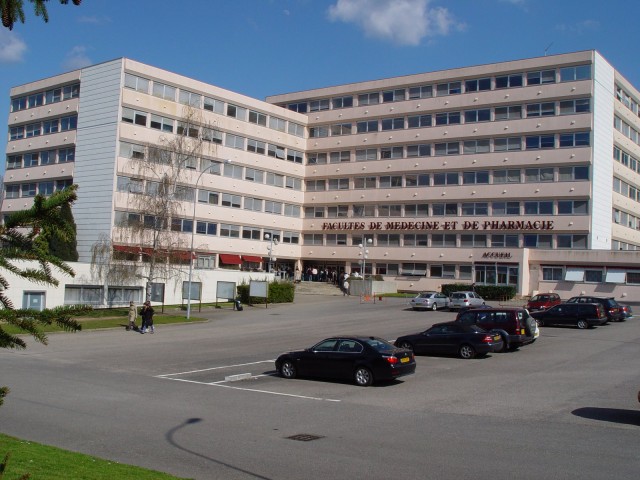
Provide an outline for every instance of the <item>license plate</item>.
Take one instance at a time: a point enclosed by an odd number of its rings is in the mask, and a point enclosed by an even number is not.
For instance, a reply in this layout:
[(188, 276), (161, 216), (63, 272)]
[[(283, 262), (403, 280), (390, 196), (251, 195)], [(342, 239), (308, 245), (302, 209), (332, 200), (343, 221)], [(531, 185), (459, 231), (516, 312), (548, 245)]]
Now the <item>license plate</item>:
[(401, 363), (408, 363), (410, 361), (409, 357), (404, 357), (400, 359)]
[(501, 337), (499, 336), (495, 336), (494, 335), (493, 340), (497, 342), (498, 341), (499, 341)]

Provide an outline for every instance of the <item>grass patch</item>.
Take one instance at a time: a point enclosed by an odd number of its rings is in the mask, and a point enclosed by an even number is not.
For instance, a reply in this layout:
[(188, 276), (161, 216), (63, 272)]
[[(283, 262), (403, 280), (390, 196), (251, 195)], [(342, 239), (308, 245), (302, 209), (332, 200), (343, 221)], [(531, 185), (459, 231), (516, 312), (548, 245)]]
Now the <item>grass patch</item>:
[(160, 472), (110, 461), (53, 447), (31, 442), (0, 434), (0, 461), (2, 461), (7, 453), (11, 454), (3, 477), (7, 479), (14, 479), (28, 473), (32, 479), (64, 480), (68, 479), (87, 480), (128, 480), (186, 480), (183, 478), (177, 477)]
[(385, 297), (398, 298), (413, 298), (418, 294), (416, 293), (399, 292), (397, 293), (388, 293), (381, 295)]

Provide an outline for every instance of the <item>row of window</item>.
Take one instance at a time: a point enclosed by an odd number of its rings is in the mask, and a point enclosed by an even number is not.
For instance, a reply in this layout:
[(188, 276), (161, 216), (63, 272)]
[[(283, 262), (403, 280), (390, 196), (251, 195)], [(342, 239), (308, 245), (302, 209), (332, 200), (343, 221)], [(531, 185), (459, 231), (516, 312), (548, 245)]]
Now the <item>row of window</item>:
[(44, 91), (32, 93), (28, 95), (18, 97), (11, 99), (11, 112), (14, 112), (31, 108), (60, 102), (66, 100), (79, 97), (80, 91), (80, 84), (73, 84), (62, 87), (59, 87)]
[(589, 202), (585, 200), (547, 200), (545, 201), (514, 201), (449, 203), (393, 204), (359, 205), (355, 204), (351, 206), (347, 205), (317, 206), (304, 207), (305, 218), (355, 218), (378, 217), (413, 218), (425, 217), (486, 216), (553, 215), (587, 215), (589, 211)]
[(72, 179), (66, 179), (62, 180), (54, 180), (17, 184), (5, 184), (5, 198), (9, 199), (33, 197), (37, 194), (48, 196), (59, 190), (62, 190), (72, 185)]
[(615, 160), (637, 173), (640, 173), (640, 161), (631, 155), (617, 147), (614, 147), (614, 152), (613, 156)]
[(640, 188), (633, 186), (622, 180), (614, 176), (613, 181), (613, 191), (633, 200), (640, 203)]
[(640, 230), (640, 217), (631, 214), (614, 208), (613, 211), (613, 222), (617, 224), (631, 228), (636, 230)]
[(455, 125), (482, 122), (512, 120), (535, 117), (587, 113), (591, 112), (591, 103), (589, 98), (554, 102), (549, 102), (524, 105), (516, 105), (460, 111), (443, 112), (432, 114), (426, 114), (404, 117), (373, 119), (351, 123), (344, 123), (310, 127), (309, 132), (310, 138), (347, 135), (371, 132), (399, 130), (437, 126)]
[(557, 69), (540, 70), (523, 73), (516, 73), (458, 81), (452, 81), (434, 84), (417, 85), (403, 88), (363, 93), (355, 96), (344, 96), (321, 99), (305, 100), (294, 103), (284, 104), (288, 109), (302, 113), (384, 103), (444, 96), (475, 92), (553, 83), (591, 79), (591, 65), (582, 65)]
[[(588, 245), (588, 236), (584, 234), (481, 234), (477, 233), (463, 234), (442, 234), (438, 233), (424, 234), (407, 233), (403, 234), (379, 234), (371, 236), (375, 238), (373, 246), (398, 247), (436, 247), (459, 248), (485, 248), (490, 247), (507, 248), (586, 249)], [(347, 246), (350, 239), (352, 247), (362, 244), (362, 236), (343, 234), (310, 234), (303, 234), (303, 245), (337, 246)]]
[(9, 132), (10, 140), (16, 140), (44, 135), (77, 129), (77, 115), (72, 115), (59, 118), (54, 118), (29, 124), (10, 127)]
[[(640, 284), (640, 271), (636, 270), (628, 270), (624, 271), (616, 268), (584, 268), (553, 266), (542, 266), (543, 281), (568, 281), (590, 283), (601, 283), (605, 282), (633, 284)], [(623, 282), (621, 278), (616, 278), (614, 282), (608, 278), (612, 274), (624, 277)]]
[(626, 137), (633, 141), (635, 144), (640, 145), (640, 133), (635, 128), (631, 126), (626, 122), (615, 115), (614, 120), (614, 128), (624, 135)]
[(640, 250), (640, 245), (631, 244), (624, 242), (619, 241), (617, 240), (613, 240), (612, 243), (612, 250), (616, 251), (617, 250), (634, 250), (632, 251)]
[(624, 105), (636, 115), (640, 116), (640, 109), (639, 104), (629, 93), (625, 91), (623, 87), (616, 85), (616, 98)]
[(396, 188), (413, 187), (490, 184), (525, 183), (538, 183), (568, 181), (589, 181), (589, 166), (572, 166), (570, 167), (550, 167), (518, 169), (465, 171), (465, 172), (418, 173), (399, 175), (365, 176), (325, 179), (305, 180), (306, 191), (344, 190), (355, 189)]
[(300, 137), (304, 137), (304, 129), (302, 125), (260, 112), (256, 110), (252, 110), (241, 106), (228, 103), (216, 98), (210, 97), (156, 81), (152, 81), (142, 77), (127, 73), (125, 73), (125, 87), (171, 101), (176, 101), (176, 96), (179, 103), (202, 109), (259, 125)]
[(48, 165), (58, 163), (66, 163), (75, 161), (75, 147), (70, 147), (68, 148), (62, 148), (32, 152), (16, 155), (7, 155), (6, 170)]
[[(591, 139), (590, 132), (573, 132), (557, 134), (531, 135), (523, 137), (512, 137), (488, 138), (460, 141), (392, 146), (379, 148), (359, 149), (355, 151), (355, 161), (364, 161), (456, 155), (467, 154), (479, 154), (495, 152), (502, 152), (562, 148), (589, 147)], [(307, 153), (307, 164), (314, 165), (332, 163), (344, 163), (353, 161), (351, 151), (345, 149), (344, 151)]]

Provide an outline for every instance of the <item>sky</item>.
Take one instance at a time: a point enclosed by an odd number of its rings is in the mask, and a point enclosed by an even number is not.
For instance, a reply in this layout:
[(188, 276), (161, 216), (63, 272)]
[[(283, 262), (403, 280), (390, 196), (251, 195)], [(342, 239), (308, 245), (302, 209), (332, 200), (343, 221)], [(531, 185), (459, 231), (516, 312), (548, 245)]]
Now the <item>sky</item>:
[[(72, 70), (121, 57), (129, 58), (259, 99), (270, 95), (403, 75), (585, 50), (597, 50), (636, 87), (640, 89), (639, 39), (640, 3), (627, 0), (225, 0), (85, 0), (79, 6), (61, 4), (56, 0), (48, 1), (49, 23), (34, 15), (30, 3), (25, 0), (25, 24), (17, 23), (11, 31), (0, 27), (0, 120), (5, 126), (5, 137), (0, 140), (0, 147), (6, 149), (9, 94), (12, 87)], [(4, 161), (0, 161), (0, 175), (4, 170)]]

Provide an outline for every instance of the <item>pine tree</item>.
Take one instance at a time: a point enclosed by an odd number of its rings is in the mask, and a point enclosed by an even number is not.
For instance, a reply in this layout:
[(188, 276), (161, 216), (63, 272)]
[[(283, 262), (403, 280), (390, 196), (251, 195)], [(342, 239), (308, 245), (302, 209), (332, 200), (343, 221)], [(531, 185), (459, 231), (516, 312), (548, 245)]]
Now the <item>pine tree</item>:
[[(23, 7), (24, 3), (24, 0), (0, 0), (0, 14), (2, 22), (2, 25), (10, 30), (12, 30), (16, 20), (23, 24), (25, 21), (25, 16)], [(45, 23), (47, 23), (49, 19), (48, 12), (45, 3), (49, 0), (29, 0), (33, 5), (35, 15), (42, 17)], [(72, 3), (77, 6), (81, 4), (81, 0), (72, 0)], [(68, 0), (59, 0), (61, 4), (68, 4)]]

